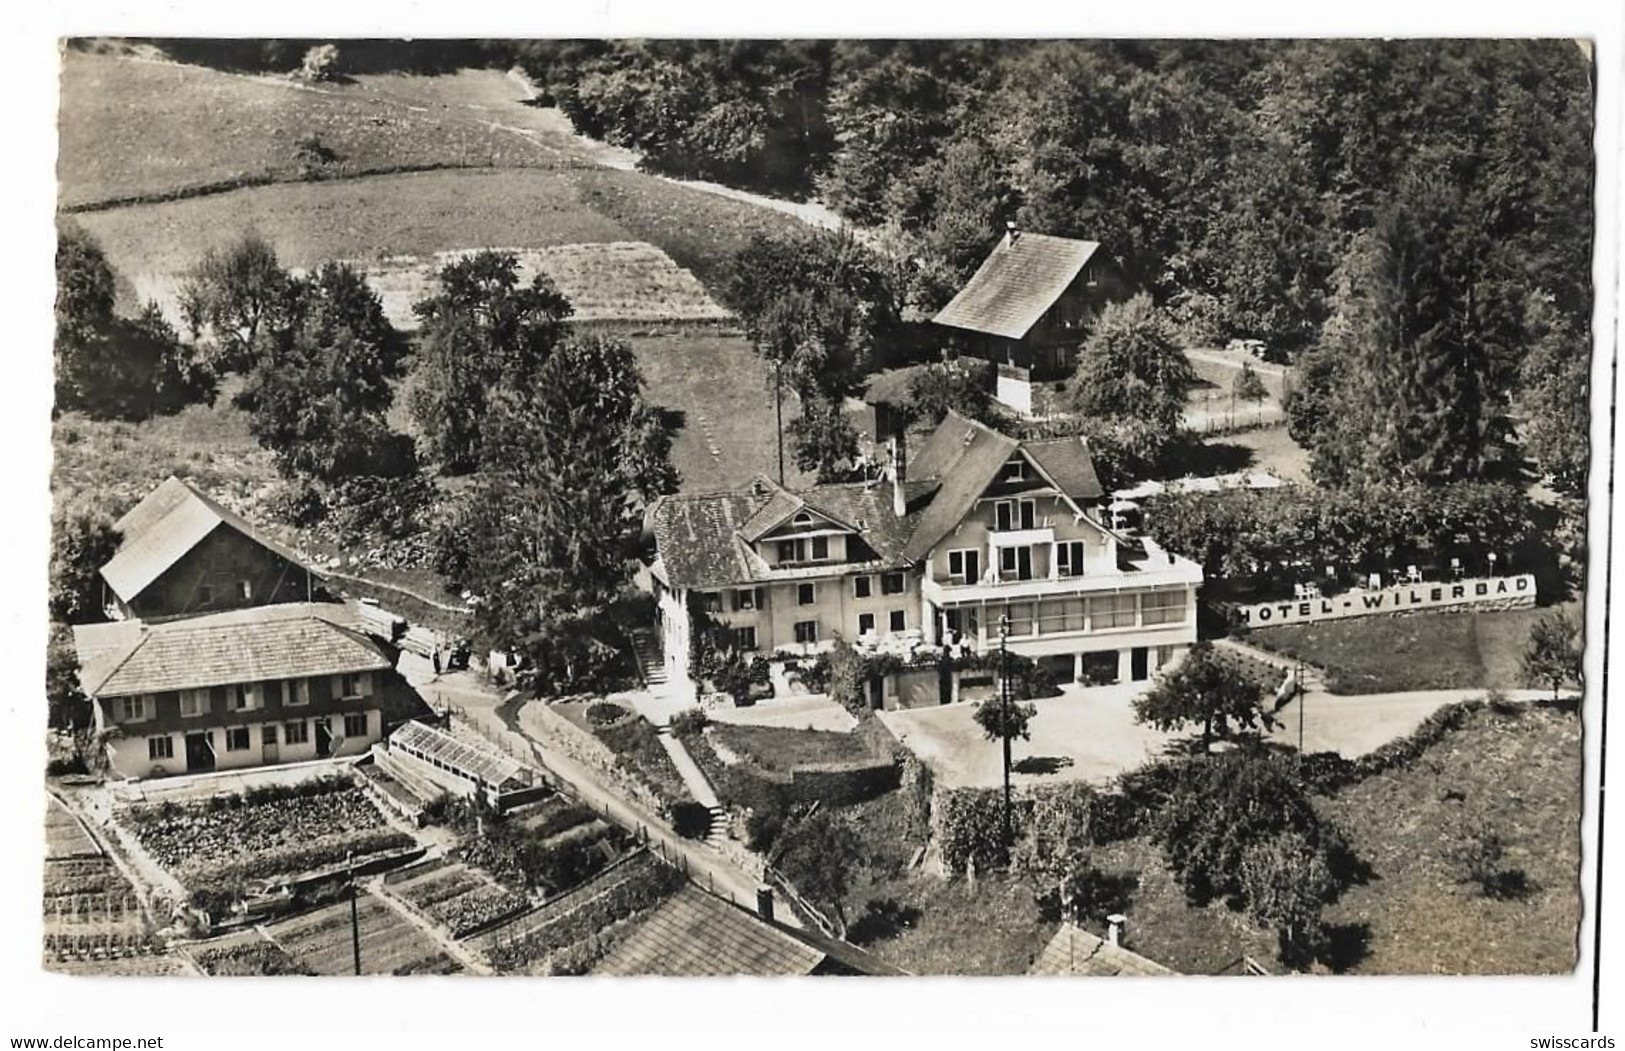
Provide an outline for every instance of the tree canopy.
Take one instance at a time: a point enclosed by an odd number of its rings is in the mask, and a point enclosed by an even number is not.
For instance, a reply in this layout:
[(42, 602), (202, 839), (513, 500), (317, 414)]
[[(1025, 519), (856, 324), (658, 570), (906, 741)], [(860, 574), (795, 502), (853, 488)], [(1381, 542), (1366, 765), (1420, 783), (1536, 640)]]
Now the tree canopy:
[(1175, 731), (1193, 724), (1201, 726), (1203, 752), (1208, 751), (1214, 737), (1229, 738), (1234, 730), (1269, 729), (1276, 722), (1263, 705), (1265, 690), (1231, 664), (1218, 659), (1210, 642), (1202, 641), (1192, 646), (1184, 661), (1134, 701), (1135, 722), (1150, 724), (1161, 731)]

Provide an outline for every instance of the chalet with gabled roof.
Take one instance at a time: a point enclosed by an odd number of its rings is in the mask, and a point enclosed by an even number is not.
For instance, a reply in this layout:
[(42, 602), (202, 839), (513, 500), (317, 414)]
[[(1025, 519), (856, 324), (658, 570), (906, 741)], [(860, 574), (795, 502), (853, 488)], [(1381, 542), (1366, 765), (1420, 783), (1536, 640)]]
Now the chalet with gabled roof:
[(950, 412), (908, 464), (898, 455), (887, 477), (872, 482), (817, 486), (797, 493), (760, 478), (744, 490), (662, 498), (651, 512), (658, 557), (652, 566), (668, 680), (686, 684), (695, 608), (727, 627), (739, 651), (803, 655), (821, 652), (838, 637), (936, 645), (949, 641), (982, 653), (1000, 645), (1000, 627), (1007, 626), (1010, 650), (1043, 662), (1058, 680), (1097, 683), (1146, 679), (1194, 643), (1201, 566), (1158, 548), (1152, 541), (1121, 536), (1102, 521), (1103, 490), (1086, 443), (1078, 437), (1022, 441)]
[(992, 362), (997, 369), (995, 395), (1001, 402), (1024, 414), (1032, 413), (1031, 381), (1064, 376), (1072, 370), (1084, 335), (1106, 298), (1111, 283), (1103, 268), (1097, 242), (1024, 232), (1012, 226), (965, 285), (931, 321), (944, 330), (953, 351)]
[(317, 578), (299, 558), (250, 521), (230, 511), (185, 480), (171, 476), (115, 523), (123, 537), (118, 550), (100, 572), (104, 587), (104, 607), (109, 617), (154, 620), (285, 602), (309, 601)]

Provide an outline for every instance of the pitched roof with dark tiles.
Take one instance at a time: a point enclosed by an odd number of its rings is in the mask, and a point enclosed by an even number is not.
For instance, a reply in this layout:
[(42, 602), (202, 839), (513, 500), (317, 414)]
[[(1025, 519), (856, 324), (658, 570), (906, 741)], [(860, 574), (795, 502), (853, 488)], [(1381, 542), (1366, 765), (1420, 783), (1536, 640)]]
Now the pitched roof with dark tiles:
[(1175, 971), (1118, 945), (1113, 944), (1071, 923), (1065, 923), (1044, 948), (1028, 973), (1035, 976), (1154, 976), (1175, 975)]
[(189, 483), (172, 475), (114, 524), (123, 537), (119, 548), (100, 573), (117, 596), (128, 602), (156, 580), (213, 531), (223, 524), (295, 564), (301, 564), (298, 556), (275, 541), (254, 524), (227, 509)]
[(79, 626), (74, 629), (85, 691), (92, 696), (124, 696), (203, 687), (387, 669), (393, 665), (354, 625), (353, 613), (342, 605), (297, 603), (253, 608), (153, 624), (134, 622)]
[(932, 320), (936, 324), (1018, 340), (1024, 337), (1075, 280), (1100, 246), (1094, 242), (1024, 232), (1013, 238), (1002, 239), (963, 288)]
[(1057, 487), (1078, 504), (1091, 503), (1101, 498), (1104, 493), (1087, 446), (1081, 437), (1074, 437), (1024, 442), (1022, 448)]
[(942, 423), (927, 439), (913, 459), (909, 472), (910, 478), (937, 481), (939, 488), (921, 514), (903, 553), (911, 562), (924, 558), (939, 541), (961, 522), (1020, 445), (1018, 441), (950, 410)]
[(598, 964), (593, 973), (620, 976), (659, 976), (682, 977), (733, 976), (771, 977), (808, 975), (824, 961), (825, 954), (753, 914), (689, 885), (685, 887), (648, 916)]

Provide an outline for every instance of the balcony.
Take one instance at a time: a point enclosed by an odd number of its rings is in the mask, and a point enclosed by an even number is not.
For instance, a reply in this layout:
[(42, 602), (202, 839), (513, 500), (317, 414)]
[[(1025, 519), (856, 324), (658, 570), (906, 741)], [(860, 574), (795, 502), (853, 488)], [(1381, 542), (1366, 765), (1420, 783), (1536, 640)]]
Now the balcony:
[(1182, 561), (1176, 564), (1143, 571), (1098, 573), (1075, 576), (999, 582), (986, 580), (962, 584), (931, 579), (921, 581), (924, 598), (939, 606), (966, 606), (990, 602), (999, 603), (1014, 600), (1094, 593), (1129, 592), (1171, 585), (1200, 585), (1202, 581), (1201, 567)]
[(989, 533), (989, 547), (993, 551), (1003, 548), (1021, 547), (1054, 544), (1054, 528), (1046, 525), (1025, 529), (994, 530)]

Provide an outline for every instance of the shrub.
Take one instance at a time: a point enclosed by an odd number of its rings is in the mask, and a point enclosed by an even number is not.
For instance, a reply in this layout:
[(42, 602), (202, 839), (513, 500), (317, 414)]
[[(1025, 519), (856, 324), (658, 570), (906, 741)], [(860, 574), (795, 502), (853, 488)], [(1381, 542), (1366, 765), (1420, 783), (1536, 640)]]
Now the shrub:
[(678, 712), (672, 716), (669, 722), (669, 729), (676, 736), (680, 738), (688, 738), (703, 732), (710, 722), (708, 715), (703, 710), (696, 708), (690, 708)]
[(596, 727), (605, 727), (619, 722), (629, 715), (629, 710), (618, 704), (605, 701), (600, 701), (589, 705), (585, 713), (588, 720)]
[(686, 801), (671, 806), (671, 818), (674, 829), (679, 836), (688, 839), (704, 839), (711, 829), (711, 811), (698, 802)]
[[(939, 845), (944, 865), (950, 872), (962, 871), (971, 863), (980, 871), (1004, 867), (1009, 861), (1009, 851), (1005, 840), (1002, 792), (996, 789), (959, 788), (938, 791), (933, 802), (933, 833)], [(1022, 807), (1015, 804), (1011, 819), (1013, 833), (1019, 837), (1023, 823)]]
[(1496, 900), (1516, 900), (1527, 896), (1533, 888), (1524, 870), (1506, 866), (1506, 843), (1499, 833), (1489, 828), (1480, 827), (1470, 831), (1463, 840), (1449, 851), (1449, 856), (1459, 869), (1458, 882), (1475, 884), (1481, 896)]

